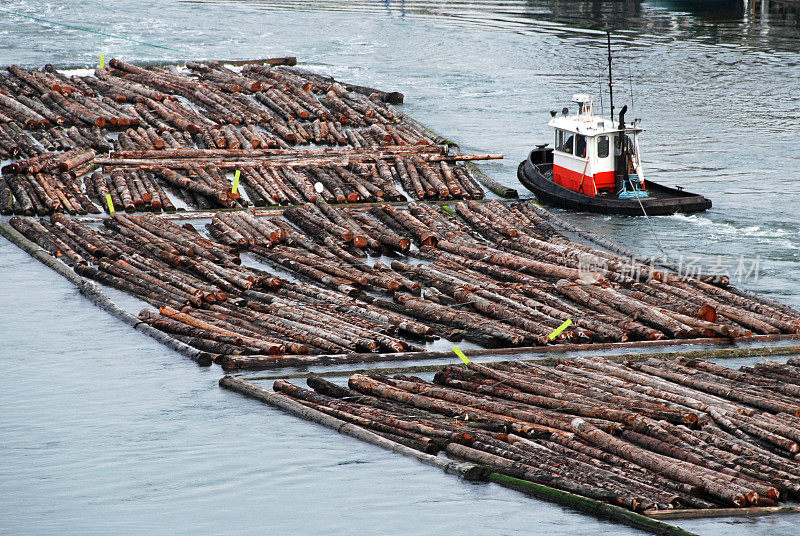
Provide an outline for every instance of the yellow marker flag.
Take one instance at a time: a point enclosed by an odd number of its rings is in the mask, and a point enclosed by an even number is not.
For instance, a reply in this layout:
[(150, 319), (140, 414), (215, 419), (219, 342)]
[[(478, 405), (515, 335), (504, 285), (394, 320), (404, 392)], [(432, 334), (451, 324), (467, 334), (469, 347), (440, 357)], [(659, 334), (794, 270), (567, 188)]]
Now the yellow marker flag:
[(467, 357), (458, 347), (454, 345), (452, 350), (465, 364), (469, 364), (471, 362)]
[(237, 193), (240, 176), (240, 170), (237, 169), (235, 172), (234, 180), (233, 182), (232, 193), (235, 194)]
[(549, 335), (549, 339), (552, 340), (554, 339), (560, 334), (568, 327), (572, 324), (572, 321), (573, 320), (569, 319), (566, 321), (556, 329), (552, 332)]
[(101, 54), (100, 57), (100, 68), (103, 69), (104, 67), (104, 54)]
[(113, 202), (110, 194), (106, 194), (106, 199), (109, 210), (110, 215), (111, 214), (115, 213), (115, 210)]

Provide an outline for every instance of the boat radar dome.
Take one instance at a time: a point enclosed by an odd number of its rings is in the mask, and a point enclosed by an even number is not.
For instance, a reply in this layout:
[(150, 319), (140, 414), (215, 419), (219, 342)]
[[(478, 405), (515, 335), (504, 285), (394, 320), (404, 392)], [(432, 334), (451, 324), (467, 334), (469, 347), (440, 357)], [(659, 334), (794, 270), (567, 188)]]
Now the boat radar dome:
[(591, 115), (593, 112), (593, 100), (591, 96), (586, 94), (574, 94), (572, 97), (572, 102), (578, 103), (579, 107), (579, 115)]

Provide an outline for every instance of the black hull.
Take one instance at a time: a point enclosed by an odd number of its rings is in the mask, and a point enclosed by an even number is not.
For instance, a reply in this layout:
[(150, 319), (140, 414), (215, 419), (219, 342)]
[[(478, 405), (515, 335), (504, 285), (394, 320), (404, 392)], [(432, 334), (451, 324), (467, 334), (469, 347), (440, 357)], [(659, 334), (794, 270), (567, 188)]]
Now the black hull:
[[(518, 181), (533, 193), (542, 203), (556, 207), (577, 211), (619, 215), (642, 216), (642, 206), (649, 216), (702, 212), (712, 207), (711, 201), (700, 195), (664, 186), (648, 180), (645, 187), (650, 197), (641, 199), (641, 207), (637, 199), (619, 199), (615, 197), (592, 197), (574, 191), (557, 184), (548, 178), (540, 171), (540, 167), (551, 169), (552, 163), (533, 164), (530, 156), (518, 166)], [(542, 154), (535, 150), (536, 156), (541, 158)]]

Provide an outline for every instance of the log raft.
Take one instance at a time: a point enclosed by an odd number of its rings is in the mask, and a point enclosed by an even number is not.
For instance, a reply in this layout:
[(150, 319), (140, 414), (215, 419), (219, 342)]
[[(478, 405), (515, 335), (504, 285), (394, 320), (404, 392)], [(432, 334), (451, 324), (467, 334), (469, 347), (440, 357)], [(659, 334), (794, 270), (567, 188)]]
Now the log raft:
[[(11, 157), (0, 178), (0, 213), (21, 215), (10, 220), (11, 226), (83, 277), (131, 293), (153, 308), (141, 311), (141, 321), (198, 350), (218, 354), (217, 361), (226, 368), (264, 367), (339, 356), (349, 361), (424, 353), (435, 340), (467, 341), (485, 349), (544, 347), (551, 345), (603, 345), (793, 336), (800, 328), (800, 311), (729, 287), (727, 278), (683, 278), (647, 259), (607, 244), (595, 247), (569, 240), (551, 216), (534, 204), (485, 200), (468, 162), (500, 156), (452, 154), (447, 143), (388, 104), (392, 96), (268, 62), (235, 68), (218, 62), (189, 62), (184, 69), (135, 65), (115, 59), (89, 76), (66, 76), (50, 66), (37, 71), (11, 66), (0, 78), (0, 148)], [(150, 213), (178, 211), (185, 206), (202, 208), (211, 221), (201, 229)], [(63, 216), (93, 213), (107, 212), (99, 228)], [(289, 207), (261, 217), (247, 210), (251, 205)], [(761, 408), (791, 410), (781, 401), (760, 401)], [(568, 319), (573, 325), (558, 336), (549, 335)], [(232, 189), (232, 170), (240, 170), (240, 187)], [(441, 209), (424, 201), (448, 202)], [(410, 197), (421, 202), (396, 206)], [(749, 392), (739, 398), (752, 402)]]
[[(187, 70), (137, 66), (116, 59), (90, 76), (66, 76), (50, 66), (35, 71), (12, 66), (0, 78), (0, 158), (9, 161), (0, 174), (0, 214), (18, 214), (2, 225), (4, 234), (77, 284), (85, 295), (128, 323), (206, 366), (215, 361), (228, 370), (422, 356), (435, 340), (466, 341), (498, 353), (526, 347), (644, 344), (797, 336), (800, 311), (730, 285), (725, 277), (686, 278), (598, 237), (588, 237), (597, 247), (570, 241), (554, 217), (532, 204), (485, 201), (480, 182), (507, 198), (515, 195), (480, 174), (471, 162), (502, 156), (454, 154), (449, 143), (391, 107), (402, 95), (342, 83), (275, 62), (252, 62), (237, 70), (217, 62), (187, 64)], [(591, 500), (595, 509), (659, 512), (748, 507), (767, 509), (800, 493), (800, 473), (794, 459), (800, 449), (800, 362), (765, 363), (735, 371), (695, 359), (681, 358), (669, 362), (650, 360), (622, 365), (595, 360), (566, 360), (549, 369), (520, 362), (443, 368), (430, 383), (415, 377), (353, 375), (348, 389), (315, 380), (312, 392), (288, 382), (275, 382), (276, 396), (230, 379), (228, 386), (332, 423), (346, 423), (357, 437), (428, 456), (442, 450), (465, 464), (420, 456), (434, 465), (550, 495)], [(109, 301), (95, 283), (129, 292), (148, 305), (136, 318)], [(212, 210), (205, 229), (152, 214), (184, 207)], [(100, 228), (66, 216), (108, 212)], [(293, 206), (260, 218), (246, 208), (252, 206)], [(574, 324), (553, 340), (548, 335), (567, 319)], [(240, 190), (232, 190), (232, 170), (241, 171)], [(404, 208), (387, 203), (417, 200)], [(427, 201), (447, 202), (441, 210)]]
[[(538, 489), (544, 499), (559, 500), (579, 496), (598, 503), (658, 518), (703, 517), (751, 511), (755, 514), (794, 510), (792, 506), (780, 504), (800, 498), (800, 468), (792, 443), (800, 418), (776, 408), (763, 409), (758, 400), (777, 400), (798, 408), (800, 397), (786, 392), (766, 371), (799, 382), (800, 360), (730, 370), (703, 360), (680, 358), (618, 363), (598, 358), (559, 359), (549, 366), (514, 361), (439, 367), (431, 382), (416, 376), (355, 373), (347, 377), (346, 387), (313, 374), (307, 377), (308, 387), (281, 379), (273, 382), (272, 391), (242, 379), (226, 377), (220, 385), (248, 394), (247, 390), (258, 390), (258, 397), (278, 396), (357, 428), (390, 438), (426, 454), (445, 452), (448, 458), (489, 468), (491, 481)], [(738, 392), (747, 392), (751, 398), (744, 402)], [(698, 377), (690, 387), (684, 380)]]
[[(322, 198), (261, 217), (247, 211), (215, 212), (204, 229), (155, 215), (118, 212), (104, 219), (99, 229), (57, 213), (48, 218), (13, 217), (10, 225), (80, 275), (135, 295), (154, 308), (141, 311), (141, 321), (200, 351), (218, 354), (216, 361), (226, 369), (263, 368), (332, 361), (353, 362), (424, 356), (436, 339), (463, 340), (498, 353), (510, 348), (578, 347), (741, 340), (757, 337), (796, 337), (800, 314), (727, 291), (723, 284), (714, 285), (684, 277), (603, 250), (572, 242), (540, 221), (528, 203), (456, 201), (451, 212), (421, 202), (402, 207), (379, 203), (366, 208), (334, 206)], [(147, 192), (140, 174), (128, 176), (121, 167), (113, 179), (126, 188), (118, 202), (121, 209), (145, 202)], [(760, 399), (743, 390), (734, 391), (741, 401), (769, 410), (796, 413), (796, 408), (779, 398)], [(744, 429), (753, 425), (747, 418), (734, 416), (731, 422)], [(573, 324), (556, 337), (549, 335), (568, 319)], [(781, 446), (772, 428), (763, 440)], [(799, 390), (784, 385), (779, 396), (791, 396)], [(685, 380), (690, 388), (703, 380), (695, 374)], [(219, 202), (236, 202), (218, 188)], [(379, 254), (393, 257), (387, 262), (369, 260)], [(101, 193), (108, 184), (98, 179), (96, 187)]]
[[(10, 66), (0, 78), (0, 159), (12, 160), (3, 167), (3, 182), (0, 186), (0, 210), (3, 214), (46, 215), (56, 212), (79, 214), (109, 212), (108, 194), (114, 205), (128, 212), (170, 212), (184, 204), (193, 209), (299, 204), (316, 200), (315, 183), (322, 182), (324, 200), (348, 203), (448, 199), (481, 199), (484, 194), (476, 179), (485, 180), (470, 167), (472, 161), (501, 158), (502, 155), (460, 155), (389, 104), (402, 102), (402, 94), (347, 84), (293, 67), (292, 57), (232, 64), (188, 62), (185, 69), (167, 66), (138, 66), (116, 59), (90, 75), (66, 75), (49, 65), (40, 70)], [(232, 171), (241, 170), (243, 196), (234, 202), (221, 198), (219, 190), (232, 190)], [(420, 188), (404, 191), (403, 177), (406, 171), (419, 179)]]

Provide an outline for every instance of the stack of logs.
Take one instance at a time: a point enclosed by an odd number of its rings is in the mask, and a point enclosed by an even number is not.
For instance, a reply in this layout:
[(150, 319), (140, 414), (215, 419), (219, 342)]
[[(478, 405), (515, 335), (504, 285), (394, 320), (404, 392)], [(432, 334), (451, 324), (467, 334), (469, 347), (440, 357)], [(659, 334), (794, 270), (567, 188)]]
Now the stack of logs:
[(298, 204), (315, 201), (319, 197), (330, 203), (347, 203), (397, 201), (408, 201), (397, 185), (417, 199), (483, 199), (483, 192), (461, 161), (497, 158), (501, 155), (450, 155), (442, 145), (421, 146), (387, 146), (380, 149), (298, 149), (220, 150), (175, 149), (160, 151), (121, 151), (108, 158), (96, 159), (107, 168), (114, 169), (120, 166), (136, 167), (153, 172), (166, 183), (199, 196), (199, 201), (209, 200), (222, 207), (231, 206), (218, 200), (218, 195), (206, 187), (224, 192), (231, 191), (230, 179), (224, 178), (218, 185), (208, 179), (208, 175), (220, 175), (222, 171), (239, 170), (248, 200), (256, 206)]
[[(203, 238), (190, 224), (181, 226), (154, 216), (132, 217), (118, 213), (104, 221), (104, 233), (56, 213), (48, 220), (14, 217), (10, 222), (16, 229), (43, 248), (72, 266), (77, 273), (111, 287), (126, 291), (158, 307), (158, 311), (144, 310), (140, 315), (143, 321), (200, 350), (223, 355), (296, 355), (332, 353), (423, 350), (411, 341), (394, 336), (399, 331), (420, 341), (431, 340), (433, 329), (409, 318), (352, 300), (337, 292), (284, 280), (267, 271), (243, 266), (236, 248)], [(256, 236), (255, 241), (279, 244), (284, 234), (280, 226), (241, 212), (214, 221), (219, 223), (226, 219), (236, 228)]]
[[(407, 210), (388, 205), (341, 208), (318, 200), (259, 218), (247, 211), (217, 212), (207, 225), (208, 236), (188, 224), (181, 226), (153, 214), (134, 217), (118, 213), (104, 220), (101, 231), (56, 213), (49, 219), (12, 218), (11, 222), (22, 234), (73, 266), (78, 273), (132, 293), (162, 310), (143, 312), (142, 319), (167, 332), (183, 336), (176, 323), (192, 333), (192, 346), (220, 355), (223, 366), (235, 368), (272, 366), (280, 362), (259, 358), (251, 339), (259, 339), (280, 354), (340, 354), (421, 350), (433, 339), (465, 340), (487, 348), (555, 344), (566, 342), (615, 342), (712, 337), (733, 339), (754, 334), (796, 333), (800, 326), (800, 313), (784, 305), (743, 295), (722, 277), (691, 278), (659, 270), (649, 265), (569, 240), (547, 222), (548, 213), (532, 203), (461, 202), (442, 208), (413, 203)], [(551, 341), (550, 334), (568, 319), (573, 325)]]
[[(320, 194), (327, 202), (404, 201), (408, 195), (416, 199), (476, 199), (484, 196), (468, 170), (434, 144), (434, 140), (388, 105), (402, 95), (337, 82), (330, 78), (278, 65), (245, 65), (239, 72), (214, 62), (203, 64), (190, 62), (185, 69), (152, 67), (142, 68), (113, 58), (106, 69), (97, 69), (93, 75), (66, 75), (50, 65), (34, 71), (11, 65), (0, 79), (0, 160), (16, 160), (3, 167), (0, 183), (0, 214), (46, 215), (58, 212), (82, 214), (108, 208), (106, 193), (126, 212), (172, 210), (176, 205), (168, 197), (168, 192), (187, 206), (202, 209), (255, 205), (287, 205), (313, 201)], [(231, 191), (232, 167), (240, 169), (246, 196), (239, 199)], [(338, 158), (314, 148), (298, 147), (308, 145), (339, 147)], [(273, 158), (292, 153), (295, 164), (274, 164)], [(224, 165), (219, 156), (230, 158), (236, 157), (236, 165)], [(115, 158), (96, 158), (97, 153), (109, 153)], [(324, 187), (318, 195), (313, 188), (318, 182)]]
[(448, 456), (490, 467), (493, 472), (552, 487), (638, 511), (763, 506), (800, 498), (800, 463), (795, 459), (800, 447), (800, 360), (793, 358), (787, 364), (765, 363), (736, 371), (709, 362), (680, 358), (672, 362), (654, 359), (620, 365), (598, 358), (560, 360), (555, 367), (518, 362), (448, 366), (436, 373), (432, 383), (416, 377), (353, 374), (348, 380), (349, 389), (311, 375), (307, 382), (314, 392), (284, 380), (274, 382), (275, 395), (289, 397), (294, 401), (426, 453), (445, 451)]

